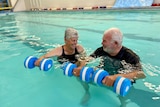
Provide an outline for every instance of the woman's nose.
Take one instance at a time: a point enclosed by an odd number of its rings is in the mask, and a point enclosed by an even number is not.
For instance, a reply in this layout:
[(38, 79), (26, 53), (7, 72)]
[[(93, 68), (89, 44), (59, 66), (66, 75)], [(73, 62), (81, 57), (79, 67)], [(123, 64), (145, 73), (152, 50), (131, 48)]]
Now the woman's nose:
[(77, 41), (74, 41), (75, 44), (77, 44)]

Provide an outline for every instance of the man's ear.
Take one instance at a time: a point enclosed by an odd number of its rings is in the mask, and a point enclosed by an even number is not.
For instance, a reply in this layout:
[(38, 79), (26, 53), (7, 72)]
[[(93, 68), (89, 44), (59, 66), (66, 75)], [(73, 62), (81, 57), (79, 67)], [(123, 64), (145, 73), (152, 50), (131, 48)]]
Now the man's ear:
[(113, 42), (117, 45), (118, 45), (118, 42), (116, 41)]
[(65, 44), (67, 40), (65, 37), (64, 40)]

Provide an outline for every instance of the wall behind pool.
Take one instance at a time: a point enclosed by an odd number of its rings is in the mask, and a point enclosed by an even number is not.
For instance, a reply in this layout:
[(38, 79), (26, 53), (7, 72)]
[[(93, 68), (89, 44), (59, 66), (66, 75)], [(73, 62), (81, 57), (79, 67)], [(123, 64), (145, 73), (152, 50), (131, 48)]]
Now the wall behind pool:
[(48, 9), (52, 10), (71, 9), (82, 8), (86, 9), (99, 8), (101, 7), (102, 8), (123, 7), (137, 7), (148, 6), (152, 6), (153, 3), (160, 3), (160, 0), (10, 0), (12, 6), (16, 5), (14, 9), (14, 11), (19, 11), (35, 9)]

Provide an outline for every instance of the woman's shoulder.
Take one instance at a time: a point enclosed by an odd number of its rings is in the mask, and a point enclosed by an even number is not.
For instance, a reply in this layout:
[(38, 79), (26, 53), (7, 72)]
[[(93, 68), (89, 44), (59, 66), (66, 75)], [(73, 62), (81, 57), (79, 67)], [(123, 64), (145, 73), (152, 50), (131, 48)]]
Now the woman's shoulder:
[(84, 49), (82, 45), (78, 44), (76, 46), (77, 51), (80, 53), (84, 51)]

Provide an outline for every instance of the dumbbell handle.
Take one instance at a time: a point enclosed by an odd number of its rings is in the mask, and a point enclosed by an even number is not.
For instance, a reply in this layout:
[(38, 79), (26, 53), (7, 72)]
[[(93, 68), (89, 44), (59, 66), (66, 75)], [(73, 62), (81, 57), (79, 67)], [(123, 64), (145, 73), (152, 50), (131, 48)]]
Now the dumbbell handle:
[(41, 58), (39, 58), (35, 61), (34, 65), (39, 67), (42, 60), (46, 58), (39, 57)]

